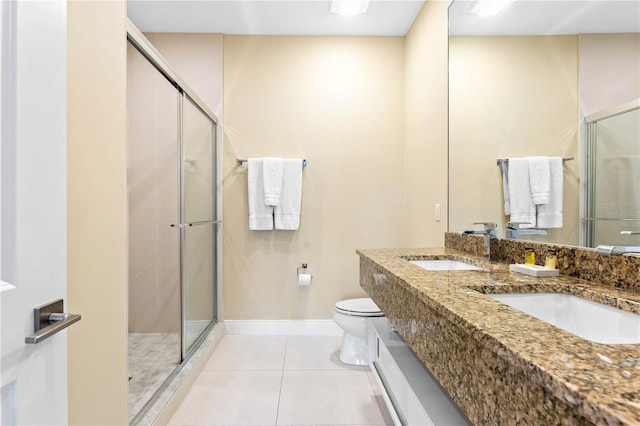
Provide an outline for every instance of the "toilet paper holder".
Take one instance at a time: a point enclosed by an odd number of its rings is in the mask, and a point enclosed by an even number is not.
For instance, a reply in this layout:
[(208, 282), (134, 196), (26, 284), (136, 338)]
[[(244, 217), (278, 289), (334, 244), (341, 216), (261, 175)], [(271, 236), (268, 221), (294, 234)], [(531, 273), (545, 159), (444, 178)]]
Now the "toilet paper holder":
[(296, 274), (299, 275), (300, 275), (300, 270), (302, 269), (304, 270), (303, 273), (306, 272), (307, 266), (308, 266), (307, 263), (303, 263), (301, 266), (297, 267), (297, 271)]
[[(310, 274), (306, 273), (306, 270), (308, 265), (304, 262), (301, 266), (297, 267), (297, 285), (303, 287), (307, 287), (311, 285), (313, 276)], [(302, 274), (301, 272), (302, 269)]]

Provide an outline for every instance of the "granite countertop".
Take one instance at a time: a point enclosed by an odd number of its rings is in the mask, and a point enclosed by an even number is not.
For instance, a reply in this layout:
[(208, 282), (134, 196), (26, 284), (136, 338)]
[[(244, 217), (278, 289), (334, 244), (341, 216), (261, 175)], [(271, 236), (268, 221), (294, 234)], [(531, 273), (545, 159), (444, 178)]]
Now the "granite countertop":
[[(508, 264), (488, 261), (452, 249), (435, 248), (431, 249), (370, 249), (356, 250), (359, 255), (374, 262), (406, 289), (457, 326), (514, 366), (523, 370), (535, 381), (594, 423), (621, 424), (640, 424), (640, 344), (602, 344), (591, 342), (532, 317), (493, 299), (482, 293), (510, 293), (557, 292), (573, 294), (640, 314), (640, 294), (565, 276), (549, 278), (537, 278), (510, 272)], [(407, 261), (438, 258), (459, 260), (485, 267), (484, 271), (428, 271)]]

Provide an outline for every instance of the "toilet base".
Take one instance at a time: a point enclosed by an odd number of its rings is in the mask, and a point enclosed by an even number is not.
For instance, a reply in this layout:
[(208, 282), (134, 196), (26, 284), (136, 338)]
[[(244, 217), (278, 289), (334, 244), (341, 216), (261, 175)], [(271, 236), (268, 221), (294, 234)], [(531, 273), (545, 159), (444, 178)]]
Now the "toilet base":
[(362, 366), (366, 366), (370, 365), (368, 349), (368, 344), (366, 339), (360, 338), (345, 332), (343, 335), (342, 345), (339, 358), (342, 363), (350, 365)]

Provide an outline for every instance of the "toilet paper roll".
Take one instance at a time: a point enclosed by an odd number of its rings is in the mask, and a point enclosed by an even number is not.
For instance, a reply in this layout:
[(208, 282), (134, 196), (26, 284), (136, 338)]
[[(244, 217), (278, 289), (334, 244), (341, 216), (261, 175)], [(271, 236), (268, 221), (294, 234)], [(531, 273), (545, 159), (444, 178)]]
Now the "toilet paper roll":
[(298, 274), (298, 285), (301, 286), (311, 286), (312, 276), (311, 274)]

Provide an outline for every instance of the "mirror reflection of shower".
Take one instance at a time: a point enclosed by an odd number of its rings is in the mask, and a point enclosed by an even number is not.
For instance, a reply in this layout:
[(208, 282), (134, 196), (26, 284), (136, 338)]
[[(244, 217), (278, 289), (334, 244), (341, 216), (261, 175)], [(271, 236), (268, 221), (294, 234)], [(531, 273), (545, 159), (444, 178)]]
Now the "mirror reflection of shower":
[(640, 99), (613, 109), (592, 115), (586, 118), (587, 130), (586, 154), (587, 158), (586, 179), (587, 194), (586, 199), (584, 225), (586, 246), (595, 247), (602, 244), (618, 246), (640, 246), (640, 202)]
[(193, 353), (216, 319), (216, 237), (217, 230), (215, 145), (216, 125), (213, 117), (174, 80), (169, 80), (161, 66), (151, 63), (145, 46), (130, 31), (127, 62), (128, 74), (127, 100), (128, 136), (128, 167), (129, 273), (128, 368), (129, 384), (128, 401), (129, 423), (136, 424), (143, 417), (157, 396), (163, 392), (184, 361)]

